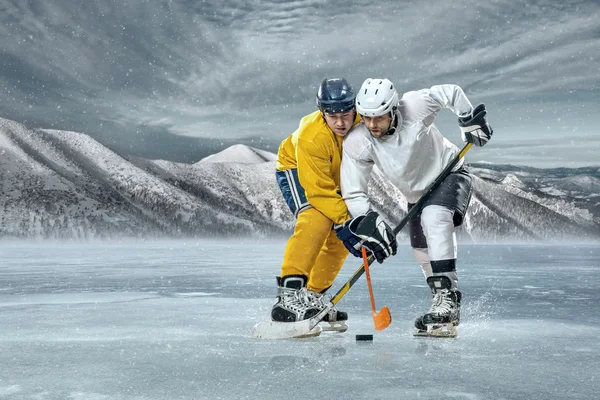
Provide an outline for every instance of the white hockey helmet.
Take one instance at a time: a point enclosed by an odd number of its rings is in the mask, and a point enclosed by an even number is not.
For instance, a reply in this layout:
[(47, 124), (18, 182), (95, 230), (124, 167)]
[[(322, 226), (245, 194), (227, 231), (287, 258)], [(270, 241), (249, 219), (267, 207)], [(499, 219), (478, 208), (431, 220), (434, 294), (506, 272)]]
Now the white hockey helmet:
[(392, 82), (387, 79), (380, 79), (368, 78), (363, 83), (357, 95), (356, 102), (356, 111), (363, 116), (374, 117), (380, 116), (392, 112), (398, 103), (398, 94)]

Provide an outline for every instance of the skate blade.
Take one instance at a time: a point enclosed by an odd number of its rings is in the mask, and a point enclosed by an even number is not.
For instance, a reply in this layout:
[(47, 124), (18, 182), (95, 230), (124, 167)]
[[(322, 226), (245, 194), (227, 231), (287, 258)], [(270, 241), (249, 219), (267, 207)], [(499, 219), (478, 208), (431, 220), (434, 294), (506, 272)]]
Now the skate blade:
[(346, 322), (341, 321), (329, 322), (323, 321), (320, 326), (321, 326), (323, 332), (331, 332), (342, 333), (347, 331), (348, 330), (348, 326)]
[(310, 330), (311, 320), (304, 320), (297, 322), (282, 322), (270, 321), (260, 322), (255, 325), (252, 330), (252, 337), (266, 339), (279, 339), (302, 338), (319, 336), (322, 331), (322, 327), (318, 325), (311, 329)]
[(413, 336), (428, 337), (448, 337), (452, 338), (457, 336), (457, 328), (452, 324), (442, 324), (440, 325), (427, 325), (427, 330), (421, 330), (417, 329), (413, 332)]

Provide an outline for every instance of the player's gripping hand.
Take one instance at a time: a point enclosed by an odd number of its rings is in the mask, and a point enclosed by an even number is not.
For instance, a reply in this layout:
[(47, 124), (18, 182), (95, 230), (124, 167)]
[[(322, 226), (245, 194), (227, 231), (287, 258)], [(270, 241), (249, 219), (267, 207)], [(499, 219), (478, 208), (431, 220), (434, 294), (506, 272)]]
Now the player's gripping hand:
[(356, 257), (362, 257), (361, 250), (363, 246), (381, 263), (388, 257), (397, 253), (397, 243), (396, 238), (392, 230), (386, 222), (374, 211), (370, 211), (365, 215), (356, 217), (347, 221), (343, 224), (334, 226), (338, 238), (342, 241), (347, 249)]
[(459, 128), (460, 126), (462, 140), (469, 143), (473, 143), (475, 146), (482, 147), (490, 140), (493, 133), (492, 127), (487, 123), (486, 116), (487, 112), (484, 104), (480, 104), (472, 110), (470, 114), (465, 115), (458, 118)]

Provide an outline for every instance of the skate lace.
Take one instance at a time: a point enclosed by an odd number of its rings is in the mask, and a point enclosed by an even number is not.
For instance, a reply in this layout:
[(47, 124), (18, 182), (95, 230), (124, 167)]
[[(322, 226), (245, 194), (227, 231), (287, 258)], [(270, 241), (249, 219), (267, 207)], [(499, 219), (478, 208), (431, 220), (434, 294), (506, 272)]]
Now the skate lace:
[[(304, 311), (308, 308), (317, 308), (319, 311), (324, 309), (332, 297), (328, 294), (323, 294), (311, 291), (305, 288), (302, 288), (298, 290), (287, 290), (282, 288), (280, 294), (283, 298), (287, 308), (295, 312), (300, 312)], [(331, 319), (335, 319), (338, 311), (333, 307), (328, 313)]]
[(282, 294), (284, 301), (289, 309), (297, 312), (302, 311), (306, 308), (311, 306), (311, 299), (309, 294), (306, 288), (302, 288), (298, 290), (285, 290)]
[(451, 313), (454, 306), (454, 302), (452, 301), (451, 296), (449, 291), (445, 289), (435, 293), (433, 300), (432, 306), (429, 310), (429, 313), (433, 313), (441, 315)]

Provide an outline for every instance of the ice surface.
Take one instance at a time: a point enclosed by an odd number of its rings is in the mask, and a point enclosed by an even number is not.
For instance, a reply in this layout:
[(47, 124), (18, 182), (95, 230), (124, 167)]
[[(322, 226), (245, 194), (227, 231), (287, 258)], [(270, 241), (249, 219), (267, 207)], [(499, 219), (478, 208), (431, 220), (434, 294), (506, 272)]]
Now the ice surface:
[[(413, 317), (429, 308), (429, 297), (419, 268), (412, 260), (409, 245), (402, 244), (397, 257), (371, 269), (377, 307), (389, 306), (393, 320), (387, 331), (374, 332), (366, 283), (362, 278), (341, 300), (338, 307), (350, 313), (350, 329), (344, 334), (324, 334), (318, 338), (275, 341), (250, 338), (252, 324), (267, 318), (275, 295), (274, 277), (278, 274), (285, 242), (193, 241), (77, 244), (0, 242), (0, 399), (136, 399), (460, 399), (595, 399), (600, 390), (599, 350), (600, 316), (597, 310), (600, 299), (600, 246), (555, 246), (463, 245), (459, 247), (459, 271), (464, 299), (462, 321), (457, 339), (414, 338), (411, 334)], [(361, 264), (357, 259), (348, 259), (332, 290), (337, 290)], [(373, 343), (355, 342), (355, 334), (375, 334)]]

